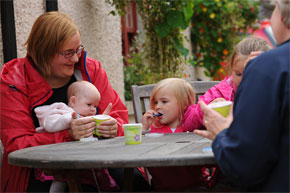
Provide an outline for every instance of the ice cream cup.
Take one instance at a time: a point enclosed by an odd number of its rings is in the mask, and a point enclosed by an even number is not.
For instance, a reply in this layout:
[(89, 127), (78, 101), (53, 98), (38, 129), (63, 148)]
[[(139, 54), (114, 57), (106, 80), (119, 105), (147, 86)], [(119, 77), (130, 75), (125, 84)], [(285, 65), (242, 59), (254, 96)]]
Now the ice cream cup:
[(123, 124), (124, 131), (126, 140), (126, 144), (130, 145), (135, 144), (141, 144), (142, 138), (142, 124), (140, 123), (136, 123), (138, 124)]
[(106, 115), (94, 115), (96, 116), (92, 116), (92, 117), (94, 120), (96, 124), (96, 127), (94, 132), (93, 135), (100, 136), (102, 135), (98, 132), (98, 126), (102, 123), (100, 122), (106, 121), (112, 118), (110, 117), (112, 116)]
[(208, 107), (213, 109), (214, 110), (218, 112), (225, 117), (227, 117), (230, 111), (232, 104), (232, 102), (230, 101), (219, 101), (221, 102), (217, 102), (209, 104)]

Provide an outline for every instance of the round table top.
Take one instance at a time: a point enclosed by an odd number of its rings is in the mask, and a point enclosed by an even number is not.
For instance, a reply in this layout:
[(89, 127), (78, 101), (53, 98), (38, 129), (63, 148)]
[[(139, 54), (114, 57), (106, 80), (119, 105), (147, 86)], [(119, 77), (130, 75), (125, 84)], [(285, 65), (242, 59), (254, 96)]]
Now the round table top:
[(192, 133), (176, 133), (172, 134), (163, 134), (160, 136), (142, 136), (142, 143), (135, 145), (125, 145), (125, 137), (118, 137), (111, 139), (104, 139), (96, 141), (84, 142), (77, 141), (37, 146), (23, 149), (15, 151), (9, 154), (8, 158), (8, 162), (13, 165), (32, 168), (53, 169), (77, 169), (100, 168), (120, 168), (143, 167), (166, 166), (175, 166), (198, 165), (215, 164), (214, 156), (211, 150), (211, 141), (201, 137)]

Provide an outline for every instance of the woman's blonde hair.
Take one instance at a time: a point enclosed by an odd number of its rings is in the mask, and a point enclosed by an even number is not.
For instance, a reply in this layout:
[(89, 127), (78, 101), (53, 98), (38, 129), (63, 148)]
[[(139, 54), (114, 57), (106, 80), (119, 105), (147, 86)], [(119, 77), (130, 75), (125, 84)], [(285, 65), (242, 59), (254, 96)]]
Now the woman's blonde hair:
[(246, 60), (250, 53), (254, 51), (263, 51), (263, 52), (268, 50), (272, 48), (268, 45), (267, 41), (259, 37), (253, 35), (249, 35), (251, 36), (248, 36), (239, 42), (234, 48), (233, 54), (231, 55), (229, 65), (230, 63), (230, 69), (232, 69), (236, 63), (240, 60)]
[(178, 78), (168, 78), (163, 80), (162, 80), (155, 85), (152, 91), (150, 98), (150, 108), (153, 109), (155, 108), (154, 100), (157, 94), (160, 90), (160, 89), (165, 88), (170, 92), (173, 94), (177, 101), (179, 106), (179, 112), (181, 116), (181, 119), (187, 107), (195, 103), (195, 92), (191, 85), (186, 81), (182, 79)]
[(46, 12), (37, 18), (33, 25), (29, 36), (25, 44), (27, 47), (27, 53), (32, 59), (36, 68), (40, 73), (41, 75), (45, 76), (49, 76), (51, 73), (51, 61), (56, 52), (58, 51), (65, 42), (67, 40), (77, 33), (79, 30), (78, 28), (68, 15), (57, 12)]
[(290, 0), (277, 0), (277, 4), (279, 8), (281, 13), (282, 19), (283, 24), (289, 29), (290, 29)]

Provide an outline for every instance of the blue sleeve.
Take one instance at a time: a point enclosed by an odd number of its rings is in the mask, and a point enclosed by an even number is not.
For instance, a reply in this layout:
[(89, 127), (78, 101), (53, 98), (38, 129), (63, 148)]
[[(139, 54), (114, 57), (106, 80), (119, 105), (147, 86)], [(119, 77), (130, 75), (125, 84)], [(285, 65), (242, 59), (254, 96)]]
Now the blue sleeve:
[(246, 69), (241, 83), (237, 91), (234, 104), (234, 119), (229, 128), (221, 132), (215, 139), (212, 146), (216, 161), (224, 174), (244, 185), (249, 186), (261, 183), (268, 177), (273, 167), (278, 161), (281, 150), (281, 135), (286, 132), (286, 138), (284, 146), (288, 143), (288, 155), (285, 155), (289, 163), (289, 58), (285, 60), (278, 57), (273, 57), (273, 54), (264, 53), (249, 63)]

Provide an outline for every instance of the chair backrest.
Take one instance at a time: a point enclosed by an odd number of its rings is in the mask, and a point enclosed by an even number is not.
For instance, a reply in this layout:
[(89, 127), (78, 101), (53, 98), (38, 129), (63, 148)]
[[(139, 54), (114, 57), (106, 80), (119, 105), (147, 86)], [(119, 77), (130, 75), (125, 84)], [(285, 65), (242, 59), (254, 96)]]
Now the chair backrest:
[[(142, 118), (143, 113), (150, 109), (150, 99), (151, 93), (155, 84), (152, 84), (148, 85), (144, 85), (140, 86), (134, 85), (131, 86), (132, 100), (134, 110), (134, 114), (136, 123), (140, 123)], [(209, 89), (215, 85), (219, 83), (219, 81), (189, 81), (196, 93), (196, 99), (197, 99), (202, 95)]]

